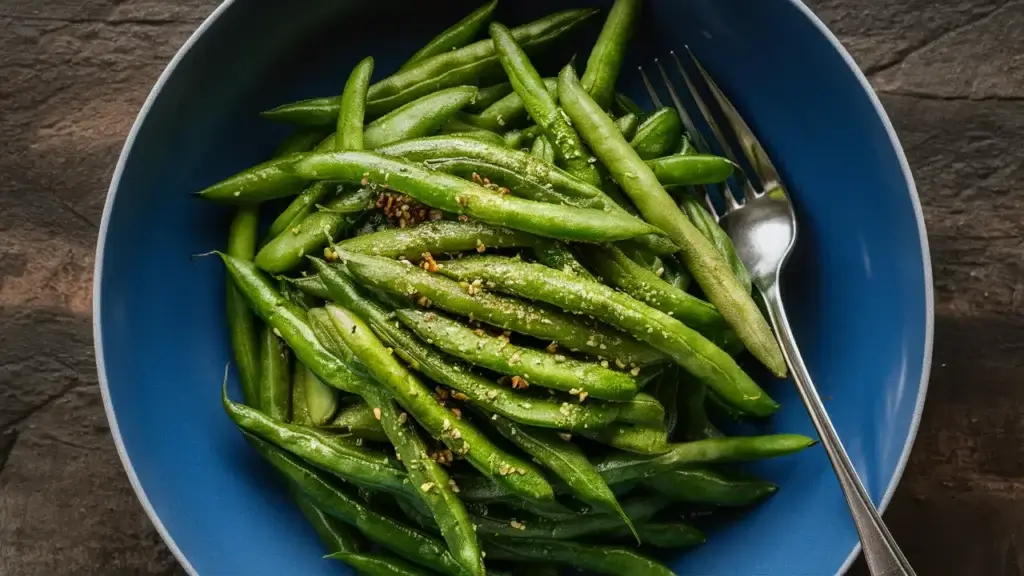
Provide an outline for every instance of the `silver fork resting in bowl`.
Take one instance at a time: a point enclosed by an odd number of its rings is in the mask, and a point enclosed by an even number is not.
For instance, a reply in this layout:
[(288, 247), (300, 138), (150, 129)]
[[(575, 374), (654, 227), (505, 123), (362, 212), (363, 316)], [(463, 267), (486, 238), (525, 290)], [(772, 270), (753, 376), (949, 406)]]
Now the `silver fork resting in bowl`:
[[(776, 169), (746, 123), (691, 53), (690, 57), (707, 90), (715, 100), (759, 183), (751, 181), (748, 175), (738, 172), (737, 177), (743, 188), (744, 195), (738, 200), (727, 182), (720, 185), (725, 204), (725, 213), (719, 216), (705, 189), (705, 201), (709, 210), (732, 240), (739, 257), (750, 273), (753, 285), (760, 291), (797, 388), (833, 466), (859, 534), (865, 559), (872, 574), (878, 576), (915, 575), (913, 570), (886, 527), (863, 486), (836, 432), (802, 359), (783, 306), (779, 283), (781, 271), (791, 252), (797, 236), (797, 224), (794, 210)], [(674, 51), (670, 55), (678, 75), (684, 82), (693, 101), (721, 149), (732, 162), (739, 165), (735, 153)], [(656, 58), (654, 62), (697, 152), (712, 153), (684, 106), (665, 68)], [(648, 76), (641, 67), (640, 73), (654, 105), (661, 108), (662, 103)]]

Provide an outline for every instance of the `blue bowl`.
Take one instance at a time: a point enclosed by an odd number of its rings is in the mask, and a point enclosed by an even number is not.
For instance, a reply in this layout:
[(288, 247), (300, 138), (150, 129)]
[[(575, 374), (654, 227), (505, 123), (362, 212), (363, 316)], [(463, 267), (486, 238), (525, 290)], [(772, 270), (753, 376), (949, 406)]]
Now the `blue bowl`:
[[(218, 398), (222, 373), (230, 355), (224, 319), (224, 276), (218, 259), (190, 259), (190, 255), (223, 247), (231, 211), (192, 198), (190, 193), (266, 158), (288, 130), (258, 118), (258, 111), (295, 99), (339, 93), (352, 66), (369, 53), (376, 57), (378, 78), (392, 71), (423, 42), (473, 7), (468, 0), (431, 1), (429, 11), (405, 12), (417, 3), (392, 0), (357, 2), (227, 0), (186, 43), (153, 88), (127, 140), (110, 187), (97, 248), (94, 304), (96, 357), (110, 425), (128, 475), (150, 517), (179, 561), (193, 574), (346, 574), (342, 564), (322, 559), (323, 548), (268, 467), (256, 457), (224, 414)], [(932, 346), (933, 305), (929, 257), (920, 205), (904, 154), (878, 100), (844, 49), (806, 7), (793, 0), (649, 0), (630, 56), (634, 65), (689, 44), (750, 123), (780, 168), (798, 207), (801, 237), (786, 279), (785, 296), (803, 353), (867, 490), (881, 508), (889, 501), (907, 459), (923, 406)], [(676, 572), (706, 575), (824, 575), (844, 572), (856, 554), (857, 536), (823, 450), (817, 448), (755, 467), (754, 471), (782, 485), (778, 495), (751, 513), (712, 532), (706, 545), (673, 561)], [(815, 435), (793, 387), (784, 381), (767, 384), (784, 407), (763, 429)], [(516, 24), (557, 9), (588, 4), (582, 0), (506, 1), (498, 17)], [(623, 89), (638, 101), (648, 102), (632, 66), (623, 75)], [(585, 56), (594, 33), (575, 44)]]

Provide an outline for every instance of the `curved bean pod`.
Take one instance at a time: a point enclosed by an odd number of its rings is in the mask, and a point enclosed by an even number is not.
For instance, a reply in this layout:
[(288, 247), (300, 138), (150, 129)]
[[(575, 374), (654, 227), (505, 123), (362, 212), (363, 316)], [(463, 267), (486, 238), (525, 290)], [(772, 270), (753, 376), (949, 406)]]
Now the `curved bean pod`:
[(565, 165), (567, 171), (585, 182), (595, 185), (600, 184), (600, 177), (592, 163), (590, 155), (558, 106), (553, 96), (549, 94), (543, 80), (525, 53), (505, 26), (495, 22), (490, 25), (489, 31), (501, 64), (509, 78), (516, 93), (520, 95), (527, 111), (553, 146), (558, 160)]
[(458, 86), (431, 93), (402, 106), (370, 123), (365, 127), (364, 140), (366, 149), (374, 149), (405, 140), (431, 135), (472, 101), (477, 95), (477, 88), (473, 86)]
[(315, 505), (328, 514), (355, 527), (369, 539), (403, 557), (416, 563), (452, 576), (463, 576), (470, 574), (460, 565), (446, 548), (443, 542), (396, 521), (363, 505), (322, 474), (276, 447), (250, 436), (250, 443), (269, 463), (306, 494)]
[(491, 248), (528, 247), (539, 241), (538, 237), (522, 232), (471, 221), (465, 222), (439, 220), (420, 224), (412, 228), (390, 228), (369, 234), (343, 240), (333, 245), (339, 250), (372, 256), (418, 260), (427, 252), (434, 254), (455, 253), (474, 250), (482, 245)]
[(778, 485), (762, 480), (733, 477), (706, 467), (694, 467), (660, 474), (644, 481), (645, 485), (661, 494), (679, 502), (698, 503), (732, 507), (744, 507), (761, 502), (778, 492)]
[(391, 356), (373, 335), (368, 326), (352, 313), (336, 305), (328, 304), (326, 310), (339, 333), (349, 346), (355, 347), (365, 355), (372, 354), (373, 362), (364, 362), (364, 366), (396, 399), (428, 433), (439, 439), (455, 453), (461, 455), (482, 473), (518, 492), (525, 499), (540, 501), (553, 500), (553, 490), (538, 470), (531, 465), (505, 452), (493, 444), (474, 426), (466, 420), (461, 420), (437, 401), (426, 386), (412, 375)]
[[(482, 78), (501, 70), (491, 39), (479, 41), (448, 53), (424, 60), (371, 86), (368, 93), (367, 114), (372, 117), (384, 114), (418, 98), (445, 88), (476, 83)], [(516, 28), (512, 32), (517, 41), (529, 51), (541, 48), (572, 30), (596, 13), (596, 9), (581, 9), (560, 12)], [(307, 126), (331, 125), (337, 118), (340, 98), (335, 97), (311, 99), (284, 105), (261, 113), (265, 118)]]
[(726, 158), (707, 154), (677, 154), (669, 156), (657, 157), (646, 162), (663, 186), (681, 186), (720, 183), (724, 181), (732, 175), (736, 166)]
[(587, 503), (617, 515), (630, 531), (636, 534), (633, 523), (610, 489), (579, 447), (574, 444), (570, 440), (550, 431), (522, 426), (500, 417), (492, 417), (488, 421), (504, 438), (517, 446), (536, 461), (559, 477), (569, 488), (571, 493)]
[(586, 69), (581, 81), (583, 87), (603, 109), (607, 109), (611, 106), (615, 93), (615, 87), (635, 25), (640, 9), (640, 0), (616, 0), (608, 15), (600, 34), (587, 62)]
[(474, 364), (508, 375), (520, 377), (530, 383), (553, 389), (596, 398), (617, 401), (630, 400), (637, 392), (636, 382), (626, 374), (597, 365), (509, 344), (507, 340), (479, 334), (469, 327), (438, 314), (416, 310), (405, 309), (396, 311), (398, 319), (429, 344), (433, 344), (445, 352)]
[(619, 484), (649, 478), (690, 465), (765, 459), (796, 453), (813, 445), (817, 442), (803, 435), (791, 434), (778, 434), (762, 436), (719, 438), (672, 444), (666, 453), (655, 456), (642, 456), (631, 454), (612, 454), (596, 464), (598, 470), (609, 485)]
[(381, 453), (359, 447), (343, 438), (311, 428), (277, 421), (258, 411), (233, 402), (228, 398), (226, 388), (222, 394), (222, 401), (226, 412), (239, 428), (281, 449), (297, 456), (317, 467), (352, 483), (401, 495), (415, 494), (414, 488), (410, 483), (407, 475), (399, 463)]
[(616, 576), (674, 576), (674, 572), (655, 561), (623, 548), (597, 546), (564, 541), (538, 540), (534, 539), (514, 540), (490, 540), (485, 547), (489, 558), (519, 562), (552, 562), (585, 569), (601, 574)]
[(472, 113), (479, 113), (513, 92), (510, 82), (502, 82), (502, 83), (480, 88), (476, 99), (466, 107), (466, 111)]
[(741, 260), (731, 239), (709, 212), (693, 195), (687, 193), (680, 196), (679, 203), (680, 208), (699, 232), (710, 241), (713, 246), (725, 259), (737, 279), (746, 292), (750, 292), (752, 288), (752, 281), (748, 270)]
[[(474, 123), (479, 126), (495, 132), (503, 131), (515, 127), (520, 127), (529, 116), (524, 102), (517, 90), (493, 104), (474, 117)], [(557, 93), (557, 78), (545, 78), (542, 82), (547, 93), (553, 98)]]
[[(239, 373), (239, 378), (245, 403), (252, 406), (260, 405), (260, 334), (259, 323), (244, 297), (229, 279), (226, 283), (226, 314), (233, 354)], [(259, 208), (255, 206), (240, 208), (231, 223), (228, 239), (227, 253), (239, 259), (251, 261), (254, 257), (259, 217)]]
[(647, 220), (660, 227), (679, 246), (684, 262), (711, 302), (720, 311), (749, 350), (775, 374), (781, 376), (786, 373), (786, 364), (775, 336), (749, 293), (735, 277), (726, 261), (680, 210), (649, 168), (625, 141), (612, 122), (580, 86), (571, 68), (565, 68), (560, 76), (559, 89), (561, 103), (582, 135)]
[(425, 297), (435, 306), (504, 329), (555, 342), (571, 350), (616, 360), (625, 365), (633, 364), (644, 365), (664, 360), (664, 356), (655, 350), (639, 343), (614, 330), (599, 325), (584, 323), (581, 319), (544, 306), (490, 293), (482, 290), (470, 293), (469, 288), (439, 274), (434, 274), (419, 268), (388, 259), (339, 251), (338, 255), (345, 263), (347, 270), (361, 282), (373, 288), (405, 297), (415, 295)]
[(313, 180), (339, 180), (351, 182), (369, 182), (388, 186), (405, 193), (430, 206), (456, 214), (466, 215), (494, 225), (501, 225), (543, 236), (569, 240), (588, 241), (615, 241), (659, 232), (656, 228), (627, 215), (541, 203), (498, 194), (475, 184), (450, 175), (428, 171), (415, 164), (367, 152), (336, 152), (308, 156), (293, 165), (294, 171), (303, 177)]
[(346, 552), (337, 552), (327, 556), (327, 558), (340, 560), (350, 567), (355, 569), (360, 576), (430, 576), (434, 573), (405, 562), (397, 558), (382, 554), (362, 554)]
[(327, 515), (313, 504), (308, 497), (301, 493), (293, 484), (290, 489), (298, 507), (317, 533), (330, 553), (344, 552), (349, 553), (357, 553), (366, 547), (364, 539), (355, 531), (347, 525)]
[(436, 36), (419, 50), (399, 68), (399, 71), (407, 70), (417, 64), (432, 57), (448, 53), (453, 50), (464, 47), (477, 36), (491, 18), (498, 4), (498, 0), (491, 0)]
[(448, 262), (440, 272), (445, 275), (466, 282), (482, 281), (489, 288), (554, 305), (564, 310), (589, 315), (624, 330), (668, 355), (677, 363), (718, 391), (733, 405), (752, 415), (767, 416), (779, 407), (736, 363), (734, 359), (707, 339), (678, 320), (610, 288), (537, 264), (532, 264), (509, 258), (486, 256), (465, 258)]
[(335, 150), (361, 150), (364, 146), (364, 124), (367, 93), (375, 62), (371, 56), (360, 62), (352, 71), (343, 91), (336, 125)]
[(488, 411), (527, 425), (574, 431), (605, 426), (615, 420), (619, 412), (619, 405), (593, 402), (585, 406), (579, 404), (524, 396), (507, 387), (475, 374), (467, 366), (439, 354), (409, 332), (383, 308), (361, 295), (347, 278), (321, 260), (313, 260), (314, 266), (320, 270), (333, 298), (360, 314), (369, 323), (376, 334), (395, 349), (396, 353), (411, 367), (437, 382), (465, 394), (472, 403)]
[(649, 160), (665, 156), (678, 144), (682, 135), (683, 127), (678, 113), (674, 108), (666, 107), (656, 111), (646, 118), (638, 127), (634, 136), (630, 141), (630, 145), (641, 159)]

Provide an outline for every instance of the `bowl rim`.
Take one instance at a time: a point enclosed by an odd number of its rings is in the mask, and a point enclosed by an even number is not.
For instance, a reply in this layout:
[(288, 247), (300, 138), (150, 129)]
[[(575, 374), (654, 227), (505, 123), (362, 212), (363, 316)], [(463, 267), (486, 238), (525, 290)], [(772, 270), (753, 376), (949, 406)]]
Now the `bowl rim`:
[[(105, 412), (120, 460), (135, 493), (145, 512), (168, 548), (186, 572), (192, 576), (199, 576), (155, 511), (128, 456), (113, 407), (106, 371), (102, 333), (102, 273), (108, 227), (122, 176), (136, 138), (154, 103), (182, 60), (203, 35), (237, 1), (223, 0), (200, 24), (174, 55), (154, 84), (134, 121), (120, 153), (105, 200), (95, 251), (93, 296), (93, 337), (98, 379)], [(831, 44), (860, 84), (887, 134), (903, 174), (914, 212), (922, 257), (922, 273), (924, 278), (926, 319), (921, 379), (910, 426), (899, 460), (880, 502), (879, 512), (884, 514), (902, 478), (918, 433), (929, 384), (934, 342), (934, 289), (929, 242), (919, 193), (903, 148), (892, 124), (877, 94), (856, 62), (834, 34), (802, 0), (785, 0), (792, 4), (818, 31)], [(845, 575), (862, 550), (858, 541), (837, 572), (837, 576)]]

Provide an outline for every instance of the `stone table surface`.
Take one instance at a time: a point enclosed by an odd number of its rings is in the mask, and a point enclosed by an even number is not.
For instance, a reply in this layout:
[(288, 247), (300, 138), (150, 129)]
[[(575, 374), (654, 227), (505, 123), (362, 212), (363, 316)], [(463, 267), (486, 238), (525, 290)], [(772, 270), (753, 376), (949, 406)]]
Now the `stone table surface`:
[[(218, 2), (211, 0), (0, 0), (0, 575), (103, 574), (177, 574), (181, 572), (134, 497), (111, 440), (97, 384), (91, 336), (91, 276), (96, 235), (108, 182), (125, 136), (152, 83), (181, 44)], [(930, 237), (937, 299), (935, 352), (929, 398), (910, 463), (886, 517), (919, 574), (1020, 575), (1024, 553), (1024, 427), (1024, 316), (1024, 202), (1019, 190), (1024, 179), (1024, 0), (815, 0), (811, 5), (838, 35), (870, 77), (898, 131), (919, 185)]]

